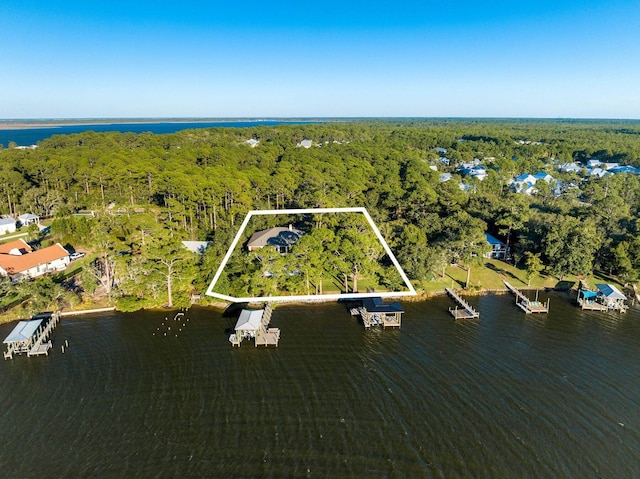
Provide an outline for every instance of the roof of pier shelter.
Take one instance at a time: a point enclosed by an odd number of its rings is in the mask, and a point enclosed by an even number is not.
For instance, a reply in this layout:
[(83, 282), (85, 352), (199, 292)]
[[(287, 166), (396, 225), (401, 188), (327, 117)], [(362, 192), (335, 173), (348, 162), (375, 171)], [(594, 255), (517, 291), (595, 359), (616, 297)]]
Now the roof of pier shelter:
[(623, 300), (627, 299), (625, 295), (617, 289), (615, 285), (609, 284), (596, 284), (596, 286), (601, 293), (606, 297), (610, 299)]
[(368, 312), (373, 313), (403, 313), (404, 311), (401, 306), (399, 302), (387, 303), (383, 302), (381, 297), (375, 297), (371, 298), (363, 298), (363, 305)]
[(265, 310), (249, 310), (243, 309), (235, 326), (235, 331), (256, 331), (261, 328), (262, 317)]
[(24, 320), (19, 322), (5, 339), (3, 342), (5, 344), (9, 344), (19, 342), (27, 341), (34, 335), (38, 328), (42, 324), (43, 319), (36, 319), (34, 320)]

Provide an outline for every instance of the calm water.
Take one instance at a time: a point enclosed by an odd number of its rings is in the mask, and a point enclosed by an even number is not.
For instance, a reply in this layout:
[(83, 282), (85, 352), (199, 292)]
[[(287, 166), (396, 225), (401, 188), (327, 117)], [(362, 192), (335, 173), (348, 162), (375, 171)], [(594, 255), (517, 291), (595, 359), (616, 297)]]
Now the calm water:
[(187, 122), (143, 123), (125, 123), (82, 125), (69, 125), (57, 127), (35, 128), (30, 128), (10, 130), (0, 130), (0, 143), (6, 148), (11, 140), (22, 146), (29, 146), (57, 134), (72, 134), (86, 131), (105, 132), (127, 132), (136, 133), (151, 132), (157, 134), (173, 133), (187, 129), (200, 128), (227, 127), (242, 128), (260, 126), (271, 126), (283, 124), (306, 124), (310, 121), (297, 121), (293, 122), (278, 120), (271, 121), (239, 121)]
[[(102, 315), (63, 320), (53, 334), (54, 352), (48, 357), (15, 359), (0, 362), (0, 463), (3, 477), (260, 477), (312, 477), (627, 478), (638, 477), (640, 469), (640, 310), (632, 309), (627, 314), (583, 312), (571, 305), (565, 295), (553, 294), (550, 315), (525, 316), (507, 295), (469, 299), (481, 313), (481, 319), (455, 323), (446, 310), (452, 303), (446, 298), (406, 304), (402, 330), (365, 331), (340, 304), (278, 307), (272, 322), (283, 330), (279, 348), (257, 349), (247, 342), (233, 350), (225, 332), (236, 320), (205, 309), (190, 310), (180, 324), (163, 312)], [(14, 325), (0, 325), (2, 339)], [(60, 345), (67, 339), (69, 350), (62, 355)]]

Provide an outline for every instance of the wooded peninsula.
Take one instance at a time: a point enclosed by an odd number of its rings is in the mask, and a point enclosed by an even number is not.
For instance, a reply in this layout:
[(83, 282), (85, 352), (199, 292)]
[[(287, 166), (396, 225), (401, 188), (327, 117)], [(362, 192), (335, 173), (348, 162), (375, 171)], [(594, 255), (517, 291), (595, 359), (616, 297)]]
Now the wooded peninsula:
[[(23, 226), (18, 231), (34, 250), (59, 243), (69, 250), (87, 253), (60, 273), (13, 281), (7, 275), (0, 280), (1, 306), (7, 319), (51, 309), (113, 305), (122, 310), (161, 307), (186, 307), (196, 298), (205, 305), (209, 299), (203, 295), (247, 212), (262, 209), (366, 207), (415, 288), (421, 292), (439, 290), (455, 281), (469, 290), (491, 288), (486, 271), (510, 275), (532, 285), (598, 273), (629, 287), (640, 279), (640, 121), (516, 120), (394, 120), (390, 119), (244, 128), (201, 128), (170, 134), (94, 133), (56, 135), (29, 149), (10, 144), (0, 150), (0, 215), (15, 219), (26, 213), (39, 216), (47, 227)], [(244, 241), (262, 228), (291, 227), (301, 231), (300, 240), (283, 254), (270, 249), (234, 256), (222, 283), (225, 291), (242, 297), (270, 294), (320, 294), (327, 291), (394, 290), (401, 282), (360, 221), (334, 219), (324, 215), (264, 219), (253, 224)], [(493, 261), (485, 232), (498, 239), (508, 248), (502, 261)], [(208, 242), (199, 254), (183, 246), (183, 240)], [(0, 243), (15, 237), (7, 232)]]

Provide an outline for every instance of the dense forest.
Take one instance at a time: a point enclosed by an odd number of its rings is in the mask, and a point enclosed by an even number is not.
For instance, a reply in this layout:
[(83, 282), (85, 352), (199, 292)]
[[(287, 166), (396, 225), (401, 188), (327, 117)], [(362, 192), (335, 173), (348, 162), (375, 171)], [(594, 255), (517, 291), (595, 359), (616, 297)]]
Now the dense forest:
[[(14, 216), (28, 212), (52, 219), (50, 235), (42, 238), (34, 231), (30, 238), (43, 244), (57, 241), (91, 253), (72, 290), (48, 278), (19, 285), (1, 285), (6, 295), (13, 287), (41, 300), (35, 307), (45, 307), (56, 301), (75, 302), (99, 293), (123, 309), (188, 305), (190, 294), (203, 293), (248, 210), (268, 209), (365, 206), (418, 290), (449, 264), (479, 265), (486, 249), (485, 230), (510, 243), (514, 261), (534, 275), (543, 270), (560, 278), (570, 274), (590, 274), (595, 268), (617, 276), (622, 282), (635, 282), (640, 276), (640, 240), (638, 219), (640, 204), (640, 176), (625, 173), (586, 178), (577, 172), (560, 173), (560, 164), (594, 159), (640, 167), (640, 123), (619, 121), (393, 120), (337, 122), (272, 127), (199, 129), (165, 135), (89, 132), (51, 137), (32, 149), (7, 148), (0, 151), (0, 214)], [(550, 172), (555, 184), (541, 185), (532, 196), (512, 192), (510, 182), (517, 174)], [(334, 250), (336, 276), (347, 275), (353, 280), (356, 263), (343, 259), (343, 250)], [(484, 180), (462, 175), (458, 167), (475, 159), (485, 167), (488, 175)], [(188, 252), (180, 240), (208, 240), (212, 244), (201, 257)], [(310, 287), (303, 274), (291, 290), (305, 292)], [(298, 146), (304, 139), (313, 141), (310, 148)], [(452, 173), (450, 181), (442, 181), (442, 173)], [(258, 294), (245, 283), (243, 292)]]

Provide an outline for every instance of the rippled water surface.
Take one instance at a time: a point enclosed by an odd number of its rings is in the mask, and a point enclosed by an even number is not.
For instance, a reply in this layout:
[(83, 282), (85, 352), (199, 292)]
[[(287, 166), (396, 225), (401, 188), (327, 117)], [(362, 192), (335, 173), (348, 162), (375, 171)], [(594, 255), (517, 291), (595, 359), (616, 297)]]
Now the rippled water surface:
[[(281, 306), (275, 310), (272, 324), (283, 331), (279, 348), (257, 348), (245, 341), (241, 348), (231, 348), (227, 331), (236, 321), (212, 310), (192, 309), (178, 322), (168, 312), (116, 313), (62, 320), (53, 335), (54, 349), (51, 356), (0, 361), (0, 465), (3, 477), (448, 477), (500, 478), (585, 477), (633, 478), (640, 472), (640, 310), (633, 308), (626, 314), (582, 312), (564, 294), (552, 294), (549, 315), (527, 316), (514, 306), (512, 296), (471, 297), (468, 301), (481, 312), (480, 320), (454, 321), (448, 314), (449, 298), (404, 304), (406, 312), (401, 330), (364, 330), (340, 304)], [(0, 335), (3, 339), (14, 325), (0, 325)], [(66, 338), (70, 348), (63, 354), (60, 348)]]

